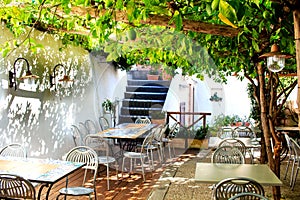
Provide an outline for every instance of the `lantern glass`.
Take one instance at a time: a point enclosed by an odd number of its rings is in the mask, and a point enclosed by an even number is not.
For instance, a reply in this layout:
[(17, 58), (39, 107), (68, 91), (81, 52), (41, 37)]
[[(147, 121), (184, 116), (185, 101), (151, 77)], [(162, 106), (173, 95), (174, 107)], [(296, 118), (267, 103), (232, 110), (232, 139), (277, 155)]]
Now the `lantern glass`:
[(268, 69), (272, 72), (277, 72), (281, 71), (284, 67), (285, 63), (285, 58), (277, 55), (273, 55), (275, 56), (267, 57), (267, 65)]

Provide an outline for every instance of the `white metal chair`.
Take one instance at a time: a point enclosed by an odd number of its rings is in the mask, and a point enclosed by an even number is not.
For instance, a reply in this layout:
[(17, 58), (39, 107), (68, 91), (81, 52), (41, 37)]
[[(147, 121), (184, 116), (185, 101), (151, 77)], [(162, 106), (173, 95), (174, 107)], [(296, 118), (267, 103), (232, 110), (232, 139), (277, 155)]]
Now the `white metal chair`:
[(290, 138), (292, 151), (293, 151), (294, 158), (293, 159), (291, 175), (291, 187), (292, 191), (294, 189), (298, 174), (300, 166), (299, 167), (300, 157), (300, 147), (296, 141), (292, 138)]
[(146, 118), (137, 118), (135, 121), (136, 124), (151, 124), (151, 120), (149, 118), (145, 117)]
[(0, 174), (0, 198), (7, 199), (30, 199), (35, 200), (36, 198), (36, 192), (34, 187), (31, 182), (24, 178), (20, 176), (11, 174)]
[(145, 170), (144, 168), (145, 160), (148, 159), (149, 167), (151, 170), (152, 172), (154, 168), (153, 163), (153, 152), (152, 154), (153, 149), (151, 148), (153, 139), (153, 134), (151, 133), (149, 133), (143, 141), (143, 142), (140, 149), (139, 148), (139, 152), (124, 152), (123, 156), (122, 169), (122, 176), (123, 178), (123, 174), (125, 165), (125, 161), (127, 158), (130, 159), (130, 169), (129, 173), (131, 173), (133, 170), (133, 160), (135, 161), (134, 163), (136, 163), (136, 160), (140, 160), (143, 179), (145, 182)]
[[(86, 146), (79, 146), (72, 149), (68, 152), (65, 160), (67, 161), (85, 163), (87, 164), (84, 167), (85, 170), (84, 175), (82, 186), (74, 187), (68, 187), (68, 176), (66, 179), (66, 187), (59, 190), (59, 194), (56, 199), (59, 199), (60, 196), (89, 196), (89, 199), (93, 199), (91, 195), (94, 193), (95, 199), (97, 198), (95, 183), (98, 170), (98, 156), (96, 152), (91, 148)], [(92, 182), (93, 188), (84, 187), (86, 180), (87, 170), (94, 170), (93, 178)]]
[[(284, 133), (284, 138), (285, 138), (288, 149), (287, 156), (287, 163), (284, 175), (284, 179), (286, 179), (290, 164), (291, 163), (293, 163), (295, 158), (294, 152), (292, 148), (292, 144), (290, 138), (287, 133)], [(292, 179), (290, 179), (290, 186), (292, 183)]]
[(103, 131), (109, 128), (109, 123), (107, 119), (105, 117), (101, 116), (99, 119), (99, 123), (102, 130)]
[(238, 126), (240, 127), (236, 127), (233, 131), (233, 135), (234, 139), (236, 137), (244, 137), (254, 139), (256, 138), (256, 135), (254, 131), (252, 131), (252, 129), (248, 127), (242, 126)]
[(268, 198), (262, 195), (256, 193), (246, 192), (242, 192), (244, 193), (240, 193), (228, 199), (231, 200), (268, 200)]
[(172, 157), (172, 153), (175, 158), (176, 155), (174, 145), (172, 143), (172, 139), (177, 136), (176, 135), (179, 129), (179, 122), (175, 123), (170, 127), (168, 132), (167, 135), (166, 134), (167, 129), (168, 131), (169, 124), (168, 126), (164, 133), (162, 134), (164, 134), (167, 136), (163, 137), (162, 139), (163, 143), (168, 147), (169, 157), (170, 159), (174, 158)]
[(222, 147), (218, 147), (213, 153), (213, 154), (211, 158), (211, 162), (216, 163), (220, 163), (237, 164), (244, 164), (245, 162), (245, 157), (244, 155), (238, 148), (230, 146), (220, 146)]
[(73, 140), (74, 141), (74, 145), (76, 146), (80, 146), (84, 145), (84, 143), (82, 135), (79, 129), (76, 125), (72, 125), (71, 127)]
[(249, 154), (250, 162), (250, 164), (253, 164), (254, 162), (253, 154), (248, 150), (244, 143), (240, 140), (236, 138), (235, 139), (233, 138), (225, 138), (227, 139), (223, 139), (219, 144), (218, 147), (225, 146), (229, 146), (237, 148), (242, 152), (245, 158), (247, 157), (247, 154)]
[(110, 187), (109, 178), (109, 173), (110, 167), (115, 167), (116, 171), (116, 176), (118, 180), (118, 165), (117, 161), (113, 155), (114, 155), (111, 145), (110, 145), (108, 140), (102, 137), (98, 134), (90, 134), (86, 136), (85, 141), (85, 145), (90, 147), (96, 151), (98, 155), (98, 161), (99, 165), (103, 165), (106, 166), (107, 182), (107, 188), (109, 191)]
[(251, 193), (255, 193), (264, 196), (264, 190), (261, 184), (260, 184), (256, 181), (255, 180), (243, 177), (238, 177), (236, 178), (231, 178), (225, 179), (216, 184), (216, 185), (213, 192), (215, 200), (227, 200), (232, 197), (240, 193), (246, 193), (244, 192)]
[(13, 144), (10, 144), (4, 147), (0, 150), (0, 154), (1, 156), (12, 157), (19, 157), (26, 158), (27, 156), (27, 152), (25, 148), (21, 144), (15, 143), (11, 143)]
[(84, 122), (85, 126), (87, 129), (89, 134), (94, 134), (98, 132), (98, 129), (94, 121), (89, 119)]
[(228, 138), (232, 138), (233, 129), (230, 127), (222, 127), (219, 132), (218, 135), (219, 138), (223, 139)]
[(154, 133), (154, 139), (152, 143), (155, 147), (156, 145), (160, 153), (160, 159), (161, 163), (163, 161), (165, 156), (164, 147), (165, 142), (164, 138), (167, 127), (168, 129), (168, 124), (164, 124), (166, 125), (160, 125), (157, 127), (155, 129), (153, 135)]

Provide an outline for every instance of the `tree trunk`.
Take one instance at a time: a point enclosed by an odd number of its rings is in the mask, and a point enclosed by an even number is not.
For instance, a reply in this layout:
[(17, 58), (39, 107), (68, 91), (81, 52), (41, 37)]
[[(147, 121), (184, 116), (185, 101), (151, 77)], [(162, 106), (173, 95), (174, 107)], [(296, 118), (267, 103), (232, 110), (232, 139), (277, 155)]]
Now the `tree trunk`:
[[(259, 89), (260, 111), (261, 123), (265, 144), (267, 155), (268, 162), (271, 169), (275, 174), (279, 177), (278, 169), (280, 169), (277, 162), (274, 161), (278, 158), (273, 158), (273, 153), (270, 139), (272, 138), (271, 130), (272, 128), (274, 132), (274, 128), (273, 123), (271, 117), (269, 120), (269, 111), (272, 109), (268, 109), (268, 108), (273, 105), (270, 105), (270, 101), (271, 100), (266, 97), (265, 78), (264, 73), (265, 75), (265, 71), (260, 63), (258, 63), (257, 68), (259, 85)], [(273, 187), (273, 196), (274, 200), (280, 200), (281, 193), (280, 191), (280, 187), (276, 186), (277, 187)], [(279, 155), (279, 159), (280, 157), (280, 143), (278, 140), (278, 138), (274, 138), (275, 142), (274, 149), (274, 155)], [(272, 90), (276, 89), (271, 86), (271, 90)], [(279, 164), (280, 166), (280, 161)]]
[[(294, 32), (295, 36), (296, 54), (297, 71), (298, 83), (297, 100), (297, 104), (299, 109), (300, 107), (300, 10), (299, 6), (296, 7), (298, 8), (293, 11), (294, 23)], [(298, 112), (298, 119), (300, 119), (300, 112)], [(300, 120), (298, 120), (298, 125), (300, 128)]]

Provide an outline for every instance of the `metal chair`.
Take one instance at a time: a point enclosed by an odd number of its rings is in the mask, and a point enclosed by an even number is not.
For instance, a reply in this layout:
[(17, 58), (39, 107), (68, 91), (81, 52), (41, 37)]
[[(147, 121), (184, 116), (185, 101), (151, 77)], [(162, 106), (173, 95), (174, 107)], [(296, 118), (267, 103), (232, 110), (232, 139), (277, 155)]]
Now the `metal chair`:
[(109, 172), (110, 166), (114, 166), (116, 170), (116, 175), (118, 180), (118, 165), (117, 161), (114, 156), (114, 154), (112, 148), (107, 139), (103, 138), (98, 134), (90, 134), (86, 136), (85, 141), (85, 145), (90, 147), (96, 151), (98, 155), (98, 161), (99, 165), (104, 165), (106, 166), (107, 176), (107, 187), (108, 191), (110, 189), (109, 178)]
[(233, 131), (233, 135), (234, 139), (236, 137), (244, 137), (254, 139), (256, 138), (256, 134), (253, 132), (251, 128), (242, 126), (238, 126), (240, 127), (236, 127)]
[(241, 140), (232, 138), (225, 138), (227, 139), (223, 139), (219, 144), (218, 147), (225, 146), (229, 146), (238, 148), (243, 154), (246, 159), (247, 155), (248, 154), (249, 154), (250, 160), (250, 164), (253, 164), (254, 162), (253, 154), (249, 151), (245, 145)]
[(256, 181), (255, 180), (243, 177), (239, 177), (235, 178), (231, 178), (225, 179), (216, 184), (215, 189), (214, 187), (213, 195), (215, 200), (227, 200), (232, 197), (238, 194), (243, 193), (255, 193), (264, 196), (264, 190), (261, 184), (260, 184)]
[(293, 157), (293, 159), (291, 175), (291, 182), (290, 187), (291, 185), (291, 190), (293, 190), (294, 189), (298, 174), (300, 166), (299, 167), (300, 157), (300, 147), (296, 141), (292, 138), (290, 138), (291, 143), (291, 147), (293, 154), (294, 159)]
[(243, 192), (245, 193), (240, 193), (228, 199), (231, 200), (268, 200), (268, 198), (259, 194), (255, 193)]
[(19, 157), (26, 158), (27, 156), (27, 152), (25, 148), (20, 144), (16, 143), (11, 143), (13, 144), (10, 144), (4, 147), (0, 150), (0, 154), (1, 156), (12, 157)]
[(230, 127), (222, 127), (218, 134), (218, 137), (222, 139), (228, 138), (232, 138), (233, 129)]
[(220, 163), (237, 164), (244, 164), (245, 162), (245, 157), (244, 155), (238, 148), (230, 146), (220, 146), (222, 147), (218, 147), (214, 152), (211, 158), (211, 162), (216, 163)]
[[(180, 126), (179, 122), (174, 123), (171, 127), (170, 127), (168, 132), (167, 135), (166, 134), (167, 128), (163, 134), (164, 134), (167, 136), (163, 138), (162, 139), (162, 140), (165, 146), (166, 145), (167, 145), (169, 153), (169, 156), (171, 160), (172, 158), (172, 150), (173, 152), (173, 156), (175, 157), (176, 155), (174, 145), (172, 143), (172, 139), (175, 138)], [(168, 126), (167, 129), (169, 126), (168, 124)]]
[(145, 117), (146, 118), (137, 118), (135, 121), (136, 124), (151, 124), (151, 120), (149, 118)]
[[(60, 199), (58, 198), (63, 195), (66, 199), (66, 196), (89, 196), (89, 200), (93, 198), (91, 196), (93, 192), (96, 200), (96, 196), (97, 198), (95, 183), (98, 170), (98, 156), (96, 152), (91, 148), (86, 146), (79, 146), (72, 149), (68, 152), (65, 160), (67, 161), (76, 162), (86, 163), (86, 164), (83, 168), (85, 169), (83, 181), (82, 186), (74, 187), (68, 187), (68, 176), (66, 179), (66, 187), (59, 190), (59, 194), (56, 199)], [(86, 180), (87, 170), (94, 170), (93, 178), (92, 182), (93, 188), (90, 188), (84, 187)]]
[(99, 123), (102, 130), (103, 131), (109, 128), (109, 123), (107, 119), (105, 117), (101, 116), (100, 118), (99, 116)]
[(72, 135), (75, 147), (77, 146), (81, 146), (85, 144), (84, 143), (82, 135), (79, 129), (76, 125), (72, 125), (71, 127), (72, 131)]
[[(290, 138), (287, 133), (284, 133), (284, 138), (285, 138), (288, 149), (287, 156), (287, 163), (284, 175), (284, 180), (286, 179), (289, 167), (291, 162), (293, 163), (295, 158), (294, 152), (292, 148), (292, 143), (290, 139)], [(292, 183), (292, 179), (290, 179), (290, 186)]]
[(36, 198), (36, 192), (34, 187), (31, 182), (24, 178), (20, 176), (11, 174), (0, 174), (0, 198), (7, 199), (31, 199), (35, 200)]
[(136, 163), (136, 160), (140, 160), (142, 172), (143, 179), (145, 182), (145, 173), (144, 164), (146, 159), (148, 159), (150, 166), (152, 172), (154, 168), (153, 165), (153, 152), (152, 154), (153, 149), (148, 147), (152, 146), (153, 136), (153, 134), (151, 133), (147, 135), (145, 139), (144, 139), (139, 152), (124, 152), (123, 156), (122, 169), (122, 178), (123, 176), (123, 175), (125, 163), (126, 158), (130, 159), (130, 174), (133, 170), (133, 160), (135, 161), (134, 163)]
[(98, 129), (94, 121), (89, 119), (84, 122), (85, 126), (87, 129), (89, 134), (93, 134), (98, 132)]

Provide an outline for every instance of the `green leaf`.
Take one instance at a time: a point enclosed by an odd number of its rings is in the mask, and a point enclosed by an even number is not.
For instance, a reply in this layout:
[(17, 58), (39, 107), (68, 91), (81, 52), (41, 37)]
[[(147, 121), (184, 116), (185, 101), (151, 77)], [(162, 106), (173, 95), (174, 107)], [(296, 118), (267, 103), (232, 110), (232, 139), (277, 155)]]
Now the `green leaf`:
[(212, 14), (212, 9), (210, 4), (206, 4), (206, 11), (209, 16)]
[(215, 9), (216, 11), (219, 6), (219, 4), (220, 0), (213, 0), (211, 7), (214, 12)]
[[(224, 16), (223, 20), (221, 19), (224, 23), (229, 24), (227, 25), (233, 26), (230, 24), (234, 24), (235, 21), (237, 21), (237, 17), (235, 9), (228, 3), (224, 0), (220, 0), (219, 12)], [(223, 21), (226, 17), (227, 20), (225, 20), (226, 22)], [(229, 23), (227, 21), (228, 19), (228, 21), (232, 23)]]

